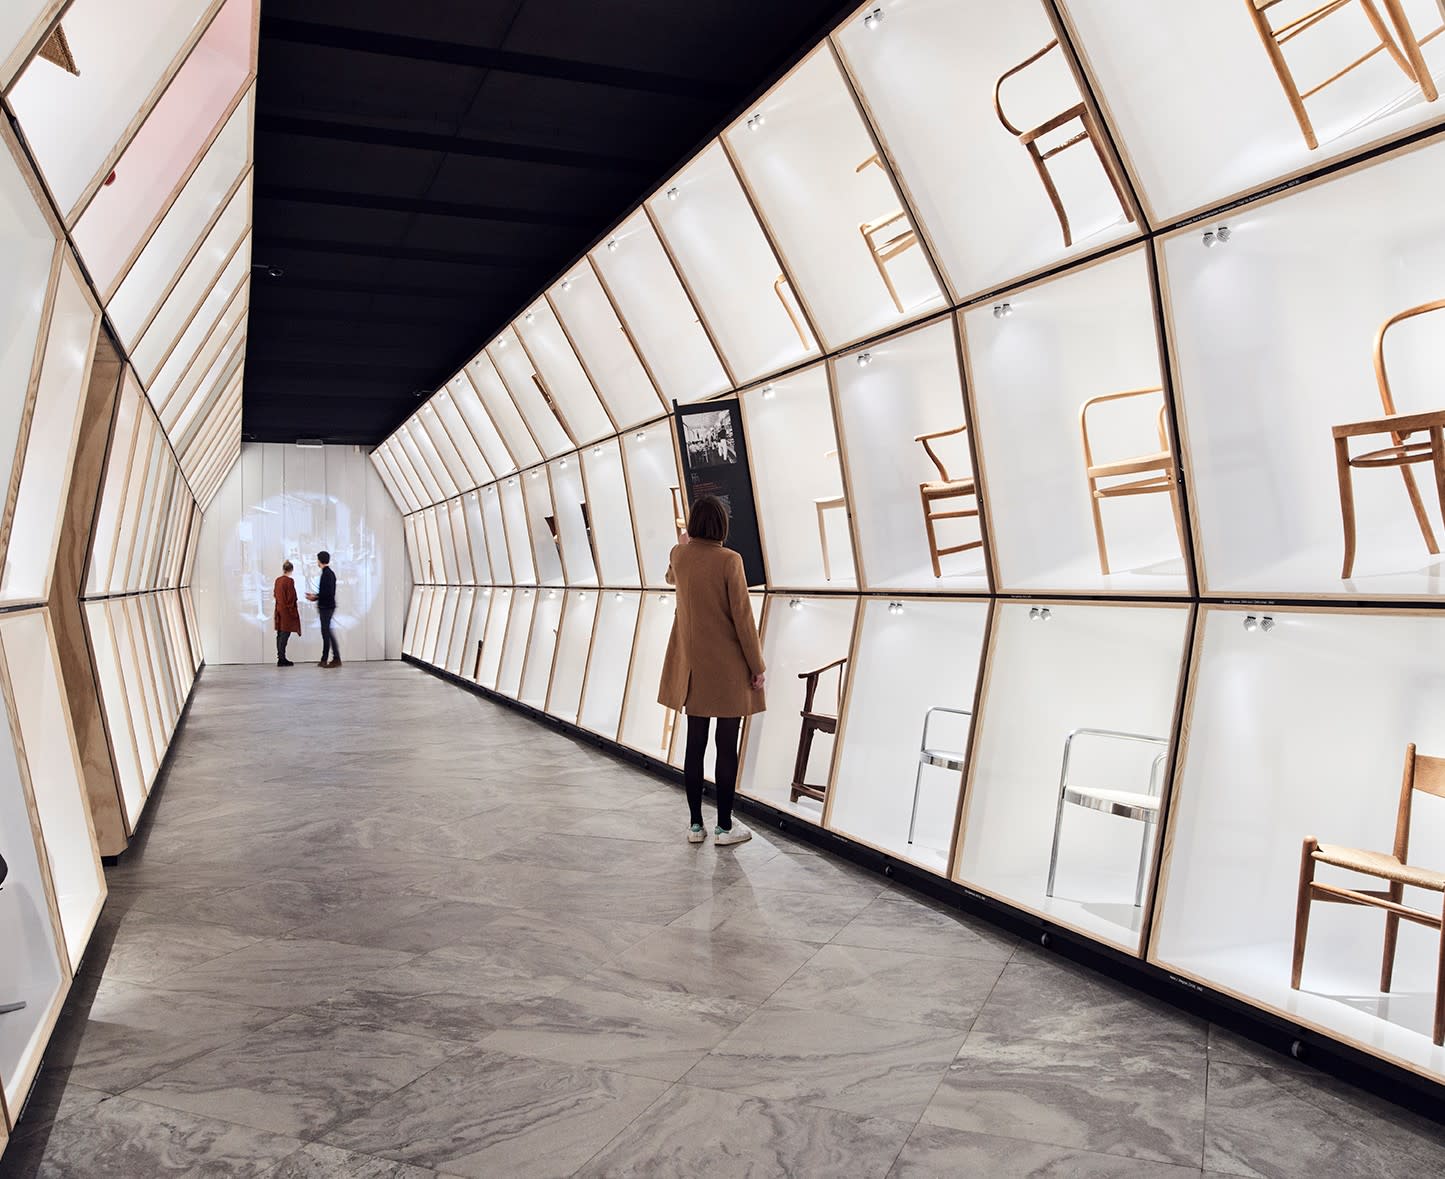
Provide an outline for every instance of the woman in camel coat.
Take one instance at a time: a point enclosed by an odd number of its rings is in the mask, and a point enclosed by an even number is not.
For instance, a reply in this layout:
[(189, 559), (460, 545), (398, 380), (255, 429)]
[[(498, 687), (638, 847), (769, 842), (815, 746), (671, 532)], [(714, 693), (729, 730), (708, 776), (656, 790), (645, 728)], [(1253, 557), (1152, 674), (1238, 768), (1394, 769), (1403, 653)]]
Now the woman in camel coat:
[(292, 577), (293, 565), (289, 560), (283, 563), (283, 574), (276, 579), (273, 587), (274, 609), (274, 624), (276, 635), (277, 665), (281, 667), (289, 667), (294, 665), (286, 656), (286, 648), (291, 634), (301, 635), (296, 586)]
[(738, 764), (738, 740), (742, 717), (764, 711), (764, 663), (740, 555), (722, 546), (728, 531), (727, 510), (718, 498), (704, 495), (693, 504), (683, 542), (672, 550), (667, 578), (677, 589), (676, 611), (663, 668), (658, 700), (667, 708), (687, 713), (684, 773), (691, 823), (688, 842), (701, 843), (706, 837), (701, 806), (704, 777), (703, 765), (711, 720), (716, 717), (716, 768), (717, 824), (714, 835), (716, 844), (739, 843), (751, 838), (751, 831), (731, 818)]

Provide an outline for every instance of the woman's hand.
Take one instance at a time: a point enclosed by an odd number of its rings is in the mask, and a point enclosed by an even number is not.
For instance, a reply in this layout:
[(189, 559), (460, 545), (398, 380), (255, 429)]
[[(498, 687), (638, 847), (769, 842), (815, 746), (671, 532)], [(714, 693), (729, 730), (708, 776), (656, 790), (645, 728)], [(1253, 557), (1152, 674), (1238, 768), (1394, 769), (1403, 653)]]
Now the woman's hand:
[(752, 676), (750, 683), (752, 689), (756, 691), (763, 691), (765, 684), (765, 673), (759, 673)]
[(306, 595), (307, 600), (311, 602), (315, 602), (319, 596), (315, 593), (309, 592)]

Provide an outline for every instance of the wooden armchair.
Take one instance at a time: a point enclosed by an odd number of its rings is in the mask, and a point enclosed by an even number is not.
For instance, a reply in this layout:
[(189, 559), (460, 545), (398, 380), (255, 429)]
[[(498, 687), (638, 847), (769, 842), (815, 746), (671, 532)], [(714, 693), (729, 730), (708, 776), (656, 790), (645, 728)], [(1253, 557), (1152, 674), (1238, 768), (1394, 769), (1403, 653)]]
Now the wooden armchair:
[[(860, 233), (897, 311), (901, 314), (905, 309), (887, 268), (887, 263), (918, 244), (918, 237), (905, 211), (900, 207), (859, 225)], [(879, 155), (876, 151), (855, 168), (855, 174), (860, 174), (870, 166), (884, 167)]]
[[(1421, 45), (1445, 30), (1444, 24), (1422, 38), (1416, 37), (1399, 0), (1381, 0), (1391, 18), (1398, 42), (1386, 25), (1374, 0), (1329, 0), (1277, 26), (1271, 24), (1270, 11), (1288, 0), (1245, 0), (1245, 4), (1309, 149), (1318, 149), (1318, 140), (1304, 102), (1381, 52), (1387, 53), (1409, 81), (1417, 83), (1427, 101), (1435, 101), (1438, 92), (1421, 52)], [(1378, 40), (1374, 47), (1328, 78), (1302, 93), (1284, 54), (1284, 47), (1289, 41), (1314, 28), (1327, 18), (1355, 3), (1359, 4)], [(1445, 18), (1445, 4), (1441, 4), (1442, 18)]]
[(785, 275), (780, 274), (775, 280), (773, 286), (774, 293), (787, 314), (804, 350), (809, 352), (812, 348), (812, 342), (800, 315), (800, 305), (795, 308), (796, 298)]
[[(830, 551), (826, 527), (826, 512), (830, 510), (846, 510), (846, 498), (842, 492), (836, 495), (819, 497), (814, 499), (825, 579), (831, 582), (831, 566)], [(825, 452), (825, 458), (836, 458), (839, 451), (835, 448)]]
[[(1157, 386), (1102, 395), (1085, 401), (1080, 411), (1080, 424), (1088, 490), (1101, 572), (1107, 576), (1110, 570), (1100, 505), (1102, 500), (1115, 497), (1163, 493), (1169, 496), (1181, 554), (1186, 546), (1179, 502), (1175, 460), (1169, 442), (1162, 388)], [(1097, 462), (1090, 436), (1090, 410), (1099, 405), (1128, 399), (1156, 395), (1161, 399), (1157, 419), (1158, 452), (1105, 462)], [(1121, 482), (1112, 482), (1116, 477), (1138, 476)]]
[[(1403, 904), (1405, 886), (1445, 896), (1445, 873), (1407, 863), (1413, 795), (1417, 791), (1445, 799), (1445, 758), (1417, 756), (1415, 744), (1407, 745), (1393, 854), (1318, 843), (1313, 835), (1303, 841), (1290, 988), (1299, 990), (1311, 907), (1314, 901), (1361, 905), (1386, 911), (1380, 990), (1390, 992), (1400, 920), (1404, 919), (1440, 932), (1440, 974), (1437, 978), (1432, 1041), (1437, 1045), (1445, 1044), (1445, 921), (1438, 901), (1433, 914)], [(1315, 874), (1318, 865), (1333, 866), (1389, 883), (1383, 890), (1360, 889), (1316, 881)]]
[[(942, 578), (940, 557), (983, 546), (982, 538), (940, 549), (936, 533), (936, 522), (944, 519), (978, 518), (980, 514), (977, 499), (975, 478), (971, 477), (953, 479), (931, 443), (940, 439), (964, 434), (967, 424), (948, 430), (918, 435), (913, 441), (920, 443), (939, 474), (939, 480), (920, 483), (920, 494), (934, 577)], [(935, 505), (953, 500), (972, 500), (972, 507), (935, 511)]]
[[(825, 802), (827, 786), (806, 783), (806, 778), (814, 734), (820, 732), (830, 735), (836, 734), (841, 701), (845, 685), (845, 669), (848, 659), (843, 657), (812, 671), (800, 673), (799, 678), (806, 682), (804, 703), (800, 714), (802, 722), (793, 778), (790, 790), (790, 802), (795, 802), (802, 796), (821, 802)], [(834, 669), (838, 671), (837, 690), (833, 713), (818, 711), (816, 697), (821, 678)]]
[(674, 525), (677, 542), (680, 543), (687, 524), (687, 516), (680, 487), (674, 484), (670, 488)]
[[(994, 109), (999, 122), (1024, 147), (1035, 167), (1060, 223), (1065, 247), (1072, 246), (1071, 228), (1061, 197), (1048, 168), (1047, 161), (1074, 146), (1085, 142), (1091, 146), (1113, 189), (1123, 214), (1130, 223), (1135, 220), (1117, 166), (1101, 145), (1103, 135), (1093, 112), (1083, 99), (1031, 128), (1020, 128), (1008, 119), (1002, 104), (1002, 91), (1006, 82), (1018, 75), (1060, 46), (1056, 38), (1025, 60), (999, 76), (994, 87)], [(1040, 139), (1076, 121), (1079, 128), (1053, 147), (1041, 148)]]
[[(1343, 579), (1351, 576), (1355, 557), (1356, 531), (1352, 478), (1353, 468), (1399, 468), (1413, 512), (1429, 553), (1436, 556), (1440, 552), (1411, 467), (1418, 463), (1431, 462), (1441, 510), (1445, 512), (1445, 409), (1407, 415), (1398, 414), (1386, 369), (1384, 349), (1387, 332), (1397, 323), (1426, 313), (1445, 310), (1445, 298), (1407, 308), (1388, 318), (1377, 331), (1374, 348), (1374, 368), (1385, 417), (1334, 426), (1333, 433), (1344, 537)], [(1349, 438), (1383, 434), (1388, 435), (1391, 445), (1351, 457)], [(1425, 432), (1426, 441), (1409, 442), (1411, 434)]]

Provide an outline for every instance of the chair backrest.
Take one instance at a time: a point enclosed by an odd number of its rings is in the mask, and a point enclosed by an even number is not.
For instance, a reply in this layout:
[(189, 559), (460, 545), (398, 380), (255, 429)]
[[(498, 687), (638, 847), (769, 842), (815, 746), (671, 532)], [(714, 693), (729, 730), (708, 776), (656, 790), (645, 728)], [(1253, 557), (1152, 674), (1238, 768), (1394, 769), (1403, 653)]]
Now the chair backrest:
[(915, 438), (923, 447), (928, 457), (939, 472), (940, 478), (943, 482), (953, 482), (943, 460), (931, 444), (939, 439), (960, 435), (965, 433), (967, 429), (967, 423), (953, 429), (920, 435)]
[(1004, 128), (1018, 138), (1029, 133), (1015, 125), (1006, 117), (1001, 104), (1001, 90), (1005, 82), (1010, 78), (1026, 69), (1045, 56), (1059, 45), (1058, 39), (1054, 39), (1022, 62), (1006, 71), (998, 77), (994, 90), (994, 106), (997, 117)]
[(1398, 814), (1394, 853), (1401, 862), (1407, 862), (1413, 798), (1414, 793), (1418, 791), (1445, 799), (1445, 758), (1417, 754), (1415, 743), (1410, 743), (1406, 750), (1400, 802)]
[(1093, 467), (1095, 463), (1089, 431), (1089, 411), (1097, 405), (1145, 396), (1159, 395), (1161, 402), (1157, 418), (1157, 431), (1161, 451), (1169, 451), (1169, 442), (1166, 421), (1166, 405), (1163, 399), (1162, 387), (1155, 386), (1101, 395), (1085, 401), (1080, 409), (1080, 426), (1082, 438), (1082, 445), (1086, 466)]
[(1407, 319), (1434, 311), (1445, 310), (1445, 299), (1440, 299), (1407, 308), (1388, 318), (1377, 331), (1374, 349), (1374, 363), (1377, 382), (1384, 410), (1387, 415), (1393, 415), (1398, 412), (1388, 378), (1384, 353), (1386, 334), (1395, 325)]

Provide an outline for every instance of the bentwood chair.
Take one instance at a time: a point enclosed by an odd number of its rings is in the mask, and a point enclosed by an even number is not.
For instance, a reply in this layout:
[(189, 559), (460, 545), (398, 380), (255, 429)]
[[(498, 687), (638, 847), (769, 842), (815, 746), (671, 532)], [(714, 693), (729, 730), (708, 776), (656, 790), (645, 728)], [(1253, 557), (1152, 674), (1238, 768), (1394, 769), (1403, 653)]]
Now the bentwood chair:
[[(1080, 409), (1080, 425), (1087, 483), (1101, 574), (1111, 573), (1102, 519), (1101, 502), (1108, 498), (1164, 493), (1169, 497), (1181, 554), (1185, 545), (1183, 524), (1179, 503), (1175, 459), (1170, 449), (1162, 387), (1151, 387), (1102, 395), (1087, 400)], [(1156, 396), (1160, 399), (1156, 425), (1159, 448), (1156, 452), (1100, 462), (1096, 457), (1090, 433), (1090, 411), (1100, 405), (1136, 398)]]
[[(905, 309), (887, 268), (887, 263), (918, 244), (918, 237), (905, 211), (900, 207), (859, 225), (860, 233), (896, 309), (901, 314)], [(883, 167), (879, 154), (875, 152), (855, 168), (855, 174), (860, 174), (870, 166)]]
[[(0, 1015), (6, 1014), (21, 1010), (27, 1006), (25, 1001), (6, 1003), (0, 1003)], [(4, 882), (8, 875), (8, 866), (2, 855), (0, 855), (0, 889), (3, 889)]]
[[(1417, 38), (1403, 10), (1401, 0), (1381, 0), (1394, 26), (1394, 36), (1387, 26), (1374, 0), (1328, 0), (1278, 25), (1272, 24), (1270, 12), (1281, 4), (1298, 7), (1293, 0), (1245, 0), (1245, 4), (1309, 149), (1318, 149), (1318, 140), (1304, 102), (1384, 50), (1409, 81), (1416, 83), (1427, 101), (1435, 101), (1438, 92), (1421, 52), (1421, 45), (1445, 30), (1444, 24), (1423, 37)], [(1357, 3), (1376, 36), (1375, 45), (1334, 74), (1305, 91), (1300, 90), (1284, 51), (1286, 43), (1316, 27), (1323, 21)], [(1438, 1), (1445, 20), (1445, 0)]]
[[(953, 478), (932, 444), (937, 440), (962, 434), (968, 429), (966, 424), (953, 429), (915, 436), (914, 441), (920, 443), (939, 474), (939, 479), (920, 484), (920, 494), (934, 577), (942, 578), (940, 557), (983, 546), (982, 538), (940, 549), (936, 531), (936, 521), (979, 517), (975, 477)], [(973, 506), (939, 511), (934, 505), (949, 503), (954, 500), (971, 501)]]
[[(1352, 475), (1354, 469), (1395, 467), (1400, 470), (1408, 498), (1429, 553), (1437, 556), (1439, 549), (1411, 467), (1429, 461), (1442, 510), (1445, 514), (1445, 409), (1402, 415), (1397, 410), (1386, 367), (1384, 349), (1387, 333), (1395, 325), (1413, 317), (1445, 309), (1445, 298), (1407, 308), (1386, 319), (1375, 335), (1374, 368), (1385, 417), (1333, 426), (1333, 433), (1344, 537), (1344, 556), (1341, 578), (1350, 578), (1355, 558), (1356, 530)], [(1388, 436), (1391, 445), (1352, 456), (1349, 449), (1350, 438), (1384, 434)], [(1425, 433), (1425, 441), (1408, 441), (1412, 434)]]
[[(1166, 738), (1098, 728), (1079, 728), (1069, 732), (1064, 744), (1061, 766), (1059, 792), (1046, 890), (1047, 897), (1053, 897), (1065, 807), (1072, 805), (1139, 822), (1143, 825), (1134, 901), (1136, 909), (1141, 905), (1153, 833), (1160, 817), (1161, 781), (1168, 743)], [(1159, 751), (1151, 762), (1145, 792), (1127, 788), (1127, 782), (1109, 786), (1084, 785), (1070, 778), (1070, 766), (1074, 743), (1079, 738), (1144, 744), (1158, 747)]]
[[(790, 802), (797, 802), (801, 796), (820, 802), (825, 802), (827, 786), (807, 783), (806, 779), (814, 735), (819, 732), (829, 735), (836, 735), (841, 701), (845, 686), (846, 668), (849, 659), (844, 657), (811, 671), (802, 673), (797, 677), (805, 681), (805, 698), (800, 714), (802, 722), (793, 778), (790, 789)], [(821, 678), (835, 669), (838, 673), (835, 702), (831, 713), (820, 710), (816, 698)]]
[[(1049, 170), (1048, 161), (1074, 146), (1085, 143), (1090, 145), (1112, 187), (1125, 218), (1132, 223), (1135, 219), (1123, 186), (1122, 177), (1112, 158), (1101, 145), (1103, 133), (1094, 114), (1083, 99), (1032, 127), (1020, 128), (1010, 121), (1003, 109), (1002, 92), (1006, 82), (1018, 75), (1060, 46), (1056, 38), (1022, 62), (999, 75), (994, 88), (994, 109), (999, 122), (1025, 149), (1034, 165), (1059, 221), (1065, 247), (1071, 246), (1073, 241), (1069, 220), (1057, 187)], [(1041, 140), (1055, 132), (1062, 132), (1066, 137), (1052, 147), (1041, 147)], [(1077, 122), (1077, 130), (1069, 126)]]
[(966, 752), (961, 749), (951, 749), (929, 744), (929, 724), (938, 713), (967, 718), (971, 721), (971, 712), (967, 710), (936, 706), (927, 710), (921, 737), (907, 840), (910, 847), (914, 842), (924, 768), (936, 768), (955, 773), (962, 773), (966, 764)]
[[(1380, 987), (1385, 994), (1391, 989), (1400, 920), (1407, 920), (1441, 933), (1432, 1038), (1436, 1045), (1445, 1044), (1445, 919), (1438, 899), (1433, 914), (1404, 904), (1405, 886), (1445, 897), (1445, 873), (1410, 864), (1408, 857), (1413, 796), (1417, 791), (1445, 799), (1445, 758), (1418, 756), (1413, 742), (1406, 748), (1393, 854), (1325, 844), (1310, 835), (1303, 842), (1290, 987), (1299, 990), (1311, 908), (1314, 900), (1378, 908), (1386, 912)], [(1385, 889), (1364, 889), (1319, 882), (1314, 876), (1319, 865), (1338, 868), (1388, 882)]]

